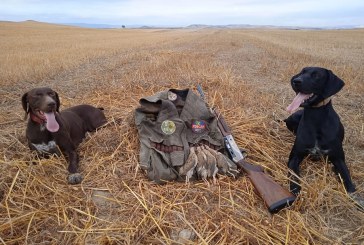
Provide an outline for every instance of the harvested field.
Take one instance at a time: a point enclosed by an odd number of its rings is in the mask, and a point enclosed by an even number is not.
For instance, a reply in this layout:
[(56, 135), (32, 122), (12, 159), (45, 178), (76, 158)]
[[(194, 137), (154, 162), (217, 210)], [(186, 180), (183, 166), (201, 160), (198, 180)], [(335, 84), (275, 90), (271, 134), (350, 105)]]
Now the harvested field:
[[(0, 243), (7, 244), (296, 244), (364, 244), (364, 213), (358, 209), (332, 171), (329, 163), (305, 160), (301, 165), (302, 192), (293, 206), (273, 215), (268, 212), (261, 198), (256, 194), (250, 181), (244, 176), (234, 179), (219, 175), (218, 183), (207, 185), (203, 181), (190, 183), (171, 183), (161, 186), (149, 182), (138, 166), (139, 143), (132, 115), (140, 98), (168, 88), (195, 88), (199, 82), (206, 92), (210, 105), (218, 107), (231, 127), (237, 143), (249, 153), (248, 161), (261, 165), (281, 185), (287, 187), (287, 161), (294, 137), (280, 120), (289, 116), (285, 109), (295, 95), (289, 84), (290, 78), (305, 66), (322, 66), (332, 70), (347, 83), (344, 89), (334, 97), (334, 106), (341, 118), (346, 130), (344, 145), (346, 160), (359, 195), (364, 196), (364, 30), (311, 31), (307, 30), (239, 30), (217, 29), (133, 30), (106, 30), (84, 29), (31, 22), (17, 23), (0, 22), (0, 138)], [(87, 136), (79, 148), (81, 169), (84, 179), (81, 185), (67, 185), (67, 164), (63, 157), (39, 158), (29, 150), (25, 137), (25, 122), (20, 100), (23, 93), (36, 86), (50, 86), (60, 94), (62, 109), (81, 103), (104, 107), (109, 122), (107, 126)], [(189, 238), (183, 239), (182, 233)]]

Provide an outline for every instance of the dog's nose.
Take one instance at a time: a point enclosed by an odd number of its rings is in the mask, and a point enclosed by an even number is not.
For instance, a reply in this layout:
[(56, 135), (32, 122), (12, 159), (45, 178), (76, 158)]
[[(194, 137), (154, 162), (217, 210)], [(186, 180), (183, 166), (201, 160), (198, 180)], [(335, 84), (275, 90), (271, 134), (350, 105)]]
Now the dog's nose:
[(52, 102), (50, 102), (46, 105), (50, 108), (52, 108), (56, 106), (56, 104), (53, 100)]
[(298, 86), (302, 84), (302, 79), (298, 78), (296, 78), (292, 80), (292, 82), (294, 86)]

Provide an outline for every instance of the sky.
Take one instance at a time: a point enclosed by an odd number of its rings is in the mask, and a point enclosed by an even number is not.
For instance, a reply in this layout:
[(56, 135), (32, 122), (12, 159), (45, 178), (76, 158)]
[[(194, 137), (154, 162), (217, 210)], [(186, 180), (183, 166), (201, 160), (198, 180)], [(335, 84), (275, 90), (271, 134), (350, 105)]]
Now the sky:
[(107, 0), (103, 1), (89, 0), (0, 0), (0, 20), (15, 21), (31, 20), (54, 23), (77, 23), (123, 25), (178, 26), (187, 26), (193, 24), (219, 25), (238, 24), (265, 25), (288, 26), (321, 27), (352, 26), (364, 27), (364, 0), (267, 0), (185, 0), (181, 1), (175, 0)]

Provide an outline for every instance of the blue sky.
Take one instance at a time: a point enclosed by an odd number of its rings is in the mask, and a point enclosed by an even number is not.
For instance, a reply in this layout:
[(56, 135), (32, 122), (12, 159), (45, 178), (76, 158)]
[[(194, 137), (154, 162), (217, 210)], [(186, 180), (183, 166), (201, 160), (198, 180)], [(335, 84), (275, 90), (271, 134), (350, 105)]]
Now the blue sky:
[(0, 0), (0, 20), (17, 21), (32, 20), (55, 23), (81, 23), (123, 25), (150, 25), (173, 26), (186, 26), (192, 24), (220, 24), (224, 25), (230, 24), (274, 25), (320, 27), (328, 27), (352, 25), (364, 27), (364, 0), (349, 0), (345, 1), (325, 0), (302, 0), (298, 1), (290, 0), (213, 0), (186, 0), (182, 1), (150, 0), (110, 0), (106, 1), (84, 0), (61, 0), (55, 1), (47, 0)]

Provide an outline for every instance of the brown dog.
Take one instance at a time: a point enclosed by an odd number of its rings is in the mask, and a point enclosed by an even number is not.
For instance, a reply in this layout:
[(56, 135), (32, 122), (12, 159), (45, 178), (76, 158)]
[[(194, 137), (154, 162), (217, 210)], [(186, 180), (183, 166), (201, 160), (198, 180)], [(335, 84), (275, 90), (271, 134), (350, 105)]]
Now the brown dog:
[(30, 117), (27, 124), (26, 135), (30, 149), (38, 152), (42, 154), (60, 154), (59, 149), (64, 153), (68, 160), (69, 164), (68, 169), (69, 173), (68, 180), (69, 184), (77, 184), (82, 181), (82, 177), (78, 170), (78, 155), (76, 151), (77, 146), (81, 143), (87, 132), (95, 131), (99, 127), (105, 124), (107, 121), (101, 108), (96, 108), (89, 105), (79, 105), (59, 112), (60, 101), (57, 93), (51, 89), (46, 87), (32, 89), (22, 96), (22, 105), (26, 113), (26, 119), (29, 113)]

